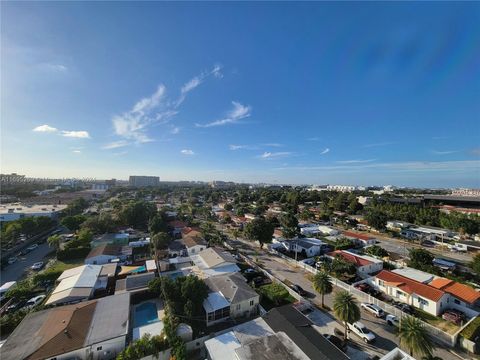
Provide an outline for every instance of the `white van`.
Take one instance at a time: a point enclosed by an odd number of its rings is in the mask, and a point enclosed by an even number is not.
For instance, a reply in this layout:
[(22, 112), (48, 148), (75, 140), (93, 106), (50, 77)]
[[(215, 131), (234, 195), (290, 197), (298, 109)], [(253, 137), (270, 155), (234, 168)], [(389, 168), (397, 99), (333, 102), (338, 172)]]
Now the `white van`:
[(11, 288), (16, 284), (16, 281), (10, 281), (12, 282), (7, 282), (3, 284), (0, 288), (0, 301), (3, 300), (4, 297), (7, 291)]

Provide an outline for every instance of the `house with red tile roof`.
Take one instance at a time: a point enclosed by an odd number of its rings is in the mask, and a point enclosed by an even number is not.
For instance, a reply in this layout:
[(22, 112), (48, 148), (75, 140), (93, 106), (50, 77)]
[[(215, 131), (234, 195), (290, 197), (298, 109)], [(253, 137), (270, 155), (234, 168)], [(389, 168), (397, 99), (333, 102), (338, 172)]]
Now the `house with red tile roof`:
[(413, 306), (436, 316), (440, 315), (446, 309), (450, 308), (450, 295), (444, 291), (428, 284), (425, 284), (390, 271), (383, 270), (373, 278), (375, 287), (379, 289), (387, 295), (396, 300)]
[(178, 220), (174, 220), (169, 222), (168, 221), (168, 225), (172, 230), (172, 235), (175, 236), (180, 235), (182, 231), (187, 225), (185, 222)]
[(356, 254), (352, 252), (344, 250), (336, 250), (327, 254), (325, 254), (333, 260), (338, 257), (348, 262), (353, 263), (356, 267), (357, 271), (357, 275), (363, 278), (367, 277), (382, 270), (383, 268), (383, 261), (370, 256)]
[(451, 298), (451, 307), (452, 307), (465, 312), (465, 308), (471, 309), (480, 306), (480, 292), (471, 287), (446, 278), (436, 278), (428, 284), (435, 288), (443, 291), (449, 294)]

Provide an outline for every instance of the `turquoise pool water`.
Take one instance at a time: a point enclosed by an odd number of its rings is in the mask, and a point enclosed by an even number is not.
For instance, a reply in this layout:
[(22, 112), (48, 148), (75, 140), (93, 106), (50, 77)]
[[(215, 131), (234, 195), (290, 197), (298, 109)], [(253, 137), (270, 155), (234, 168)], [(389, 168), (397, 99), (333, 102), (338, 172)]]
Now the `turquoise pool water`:
[(173, 280), (174, 280), (178, 277), (183, 276), (185, 276), (183, 272), (182, 271), (179, 271), (175, 272), (168, 274), (168, 278), (169, 277)]
[(157, 312), (157, 308), (155, 303), (148, 302), (142, 304), (135, 308), (134, 323), (134, 327), (139, 327), (153, 323), (158, 322), (159, 320)]

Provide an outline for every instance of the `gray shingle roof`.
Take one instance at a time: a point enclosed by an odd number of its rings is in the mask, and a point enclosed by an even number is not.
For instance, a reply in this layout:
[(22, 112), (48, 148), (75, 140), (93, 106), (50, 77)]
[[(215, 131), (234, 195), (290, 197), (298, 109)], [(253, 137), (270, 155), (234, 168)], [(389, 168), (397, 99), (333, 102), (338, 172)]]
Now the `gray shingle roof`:
[(234, 274), (215, 276), (205, 279), (205, 282), (207, 285), (213, 292), (220, 291), (228, 301), (232, 304), (238, 303), (246, 300), (254, 298), (260, 296), (246, 283), (246, 279), (242, 275), (238, 273), (234, 273)]

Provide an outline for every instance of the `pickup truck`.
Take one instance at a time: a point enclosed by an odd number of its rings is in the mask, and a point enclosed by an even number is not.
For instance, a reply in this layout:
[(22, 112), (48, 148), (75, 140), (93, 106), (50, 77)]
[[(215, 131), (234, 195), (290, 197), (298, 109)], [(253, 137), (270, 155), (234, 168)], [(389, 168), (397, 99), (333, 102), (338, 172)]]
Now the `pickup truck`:
[(348, 328), (349, 332), (353, 332), (354, 333), (361, 338), (364, 342), (369, 343), (374, 341), (376, 337), (375, 336), (371, 331), (367, 329), (367, 328), (363, 323), (359, 322), (356, 322), (352, 324), (351, 323), (347, 323)]

